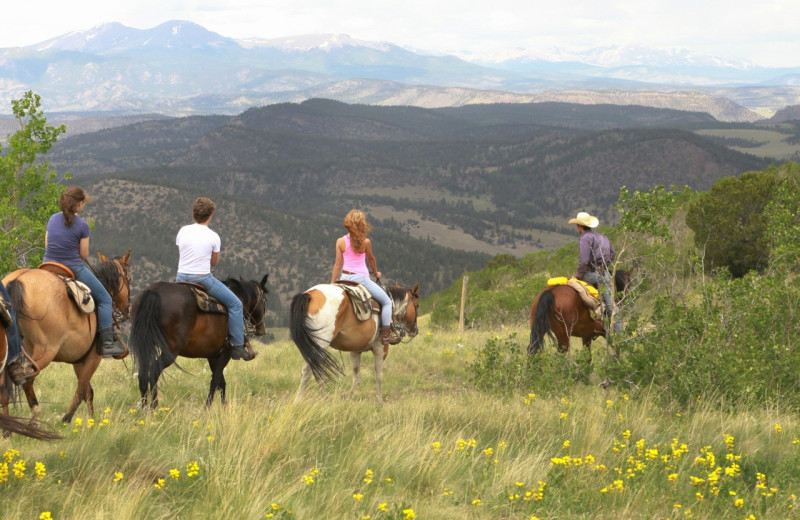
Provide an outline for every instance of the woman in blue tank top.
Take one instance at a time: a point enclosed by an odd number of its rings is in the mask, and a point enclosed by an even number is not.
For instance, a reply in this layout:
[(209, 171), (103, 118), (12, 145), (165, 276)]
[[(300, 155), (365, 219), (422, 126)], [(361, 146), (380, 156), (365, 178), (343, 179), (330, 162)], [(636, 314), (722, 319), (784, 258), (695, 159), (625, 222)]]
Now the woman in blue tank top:
[(89, 267), (83, 262), (89, 257), (89, 239), (90, 231), (89, 224), (78, 215), (85, 205), (86, 195), (82, 188), (74, 186), (63, 191), (59, 199), (60, 212), (51, 216), (46, 228), (44, 261), (64, 264), (72, 270), (76, 279), (87, 285), (90, 289), (97, 308), (98, 330), (103, 357), (108, 358), (124, 354), (126, 350), (119, 344), (115, 343), (113, 334), (112, 303), (111, 296)]

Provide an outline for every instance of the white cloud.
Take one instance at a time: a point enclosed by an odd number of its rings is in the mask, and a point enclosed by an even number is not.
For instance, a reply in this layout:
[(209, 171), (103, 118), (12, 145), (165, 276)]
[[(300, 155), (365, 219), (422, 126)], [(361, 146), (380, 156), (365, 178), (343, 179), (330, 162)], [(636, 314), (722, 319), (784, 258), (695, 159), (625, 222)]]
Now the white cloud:
[(697, 53), (733, 59), (746, 59), (765, 65), (800, 66), (800, 38), (796, 27), (800, 17), (800, 3), (795, 0), (705, 0), (701, 2), (694, 0), (575, 0), (568, 2), (533, 0), (407, 0), (400, 2), (384, 2), (373, 0), (115, 0), (77, 0), (70, 2), (42, 0), (33, 11), (24, 2), (11, 2), (4, 6), (0, 23), (0, 47), (29, 45), (75, 30), (84, 30), (104, 22), (116, 21), (136, 28), (149, 28), (171, 19), (190, 20), (222, 35), (237, 38), (253, 37), (268, 38), (317, 33), (343, 33), (364, 40), (380, 40), (432, 51), (506, 52), (517, 47), (533, 51), (553, 47), (582, 50), (598, 46), (639, 44), (660, 48), (685, 48)]

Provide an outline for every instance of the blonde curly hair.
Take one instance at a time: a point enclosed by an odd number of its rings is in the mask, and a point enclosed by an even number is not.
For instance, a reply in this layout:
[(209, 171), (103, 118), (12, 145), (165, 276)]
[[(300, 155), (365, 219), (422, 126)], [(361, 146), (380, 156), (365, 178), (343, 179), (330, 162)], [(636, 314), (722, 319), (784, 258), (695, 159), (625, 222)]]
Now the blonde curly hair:
[(343, 222), (345, 228), (349, 231), (351, 248), (357, 252), (364, 252), (364, 241), (367, 235), (372, 229), (366, 219), (365, 214), (361, 211), (356, 209), (352, 209), (346, 215)]

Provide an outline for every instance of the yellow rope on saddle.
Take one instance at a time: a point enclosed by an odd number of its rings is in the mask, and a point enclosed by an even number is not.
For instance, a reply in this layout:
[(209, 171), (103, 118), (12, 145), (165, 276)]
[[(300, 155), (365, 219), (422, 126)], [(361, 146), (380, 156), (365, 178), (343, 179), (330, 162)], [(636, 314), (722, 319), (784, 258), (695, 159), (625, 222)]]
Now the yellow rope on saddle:
[(562, 285), (566, 285), (570, 282), (576, 282), (580, 283), (584, 287), (585, 287), (589, 294), (596, 299), (599, 299), (599, 293), (597, 289), (593, 286), (585, 282), (574, 277), (568, 279), (562, 276), (563, 277), (554, 277), (549, 279), (547, 283), (548, 286)]

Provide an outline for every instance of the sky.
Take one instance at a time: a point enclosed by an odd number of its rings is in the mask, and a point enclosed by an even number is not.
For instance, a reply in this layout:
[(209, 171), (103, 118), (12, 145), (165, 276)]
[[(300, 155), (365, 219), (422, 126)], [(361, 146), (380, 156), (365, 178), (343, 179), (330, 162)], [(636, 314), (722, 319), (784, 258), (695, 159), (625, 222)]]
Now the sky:
[(436, 52), (507, 56), (513, 54), (541, 55), (554, 48), (575, 51), (618, 45), (642, 45), (664, 50), (685, 49), (695, 54), (733, 60), (743, 60), (770, 67), (800, 66), (800, 0), (560, 0), (368, 0), (72, 0), (39, 0), (33, 8), (25, 2), (6, 2), (0, 12), (0, 48), (30, 45), (74, 31), (87, 30), (102, 23), (116, 22), (139, 29), (148, 29), (170, 20), (188, 20), (226, 37), (268, 39), (308, 34), (339, 33), (363, 40), (385, 41), (411, 48)]

